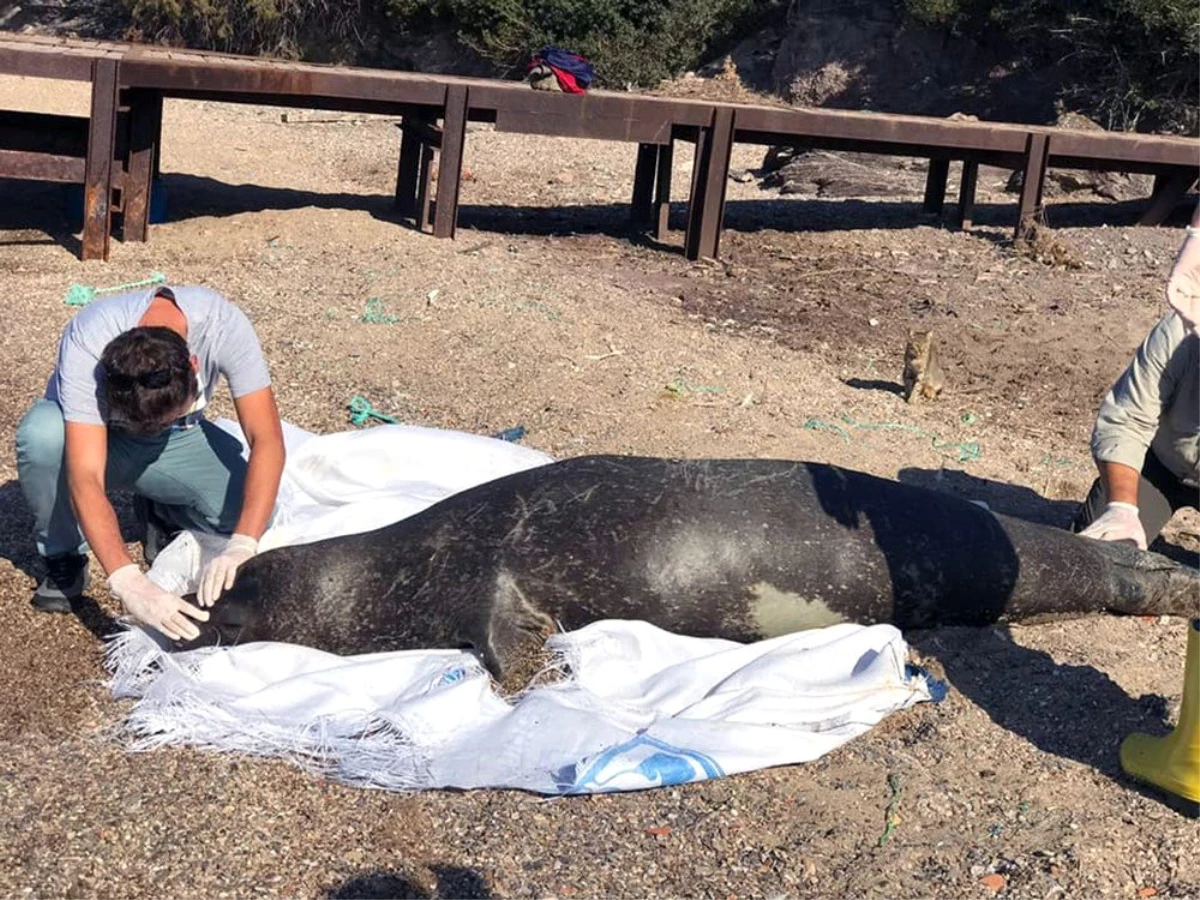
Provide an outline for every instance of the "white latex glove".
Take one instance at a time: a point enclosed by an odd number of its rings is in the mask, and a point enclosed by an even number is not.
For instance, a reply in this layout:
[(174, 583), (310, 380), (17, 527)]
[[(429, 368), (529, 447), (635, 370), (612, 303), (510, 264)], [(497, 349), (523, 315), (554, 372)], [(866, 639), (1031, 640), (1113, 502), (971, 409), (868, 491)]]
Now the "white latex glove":
[(202, 622), (209, 619), (208, 612), (197, 607), (161, 588), (147, 577), (136, 564), (131, 563), (114, 571), (107, 580), (111, 593), (120, 600), (128, 613), (137, 620), (156, 629), (173, 640), (191, 639), (199, 636), (199, 631), (187, 616)]
[(258, 541), (246, 535), (234, 533), (222, 553), (208, 564), (201, 577), (197, 597), (202, 606), (212, 606), (223, 592), (233, 585), (237, 569), (257, 553)]
[(1186, 239), (1180, 249), (1168, 279), (1166, 290), (1167, 302), (1194, 332), (1200, 333), (1200, 232), (1189, 227)]
[(1079, 534), (1086, 537), (1107, 541), (1133, 540), (1140, 549), (1147, 550), (1147, 543), (1144, 529), (1138, 514), (1138, 507), (1132, 504), (1121, 502), (1109, 502), (1105, 512)]

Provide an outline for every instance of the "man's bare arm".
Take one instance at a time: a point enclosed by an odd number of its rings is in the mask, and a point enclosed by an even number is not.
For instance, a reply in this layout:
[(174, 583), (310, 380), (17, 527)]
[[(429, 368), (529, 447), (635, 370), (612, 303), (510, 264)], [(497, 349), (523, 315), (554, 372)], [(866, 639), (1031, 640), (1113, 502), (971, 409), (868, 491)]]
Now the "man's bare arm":
[(235, 399), (235, 408), (250, 451), (242, 509), (234, 531), (258, 540), (266, 528), (274, 508), (285, 460), (285, 450), (281, 423), (272, 389), (267, 387)]
[(107, 427), (101, 425), (65, 422), (65, 464), (71, 501), (84, 536), (106, 573), (110, 574), (133, 561), (122, 538), (116, 514), (105, 492), (105, 474), (107, 459)]
[(1125, 464), (1111, 461), (1101, 461), (1097, 463), (1101, 481), (1105, 489), (1108, 502), (1117, 502), (1126, 503), (1136, 506), (1138, 502), (1138, 493), (1140, 478), (1137, 470)]

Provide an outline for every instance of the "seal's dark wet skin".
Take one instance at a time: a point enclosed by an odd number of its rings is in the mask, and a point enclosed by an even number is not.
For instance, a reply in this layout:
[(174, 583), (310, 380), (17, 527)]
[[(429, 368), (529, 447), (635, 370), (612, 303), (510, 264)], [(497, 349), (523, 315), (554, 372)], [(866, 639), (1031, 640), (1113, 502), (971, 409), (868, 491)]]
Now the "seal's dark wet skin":
[(891, 622), (902, 628), (987, 624), (1102, 613), (1195, 616), (1200, 575), (1162, 557), (991, 513), (970, 502), (935, 491), (824, 464), (779, 460), (686, 460), (590, 455), (531, 469), (456, 494), (412, 517), (375, 531), (268, 551), (245, 564), (196, 639), (179, 648), (265, 640), (286, 641), (342, 654), (403, 649), (473, 647), (498, 680), (529, 643), (560, 627), (570, 631), (602, 618), (642, 619), (679, 634), (749, 641), (838, 622)]

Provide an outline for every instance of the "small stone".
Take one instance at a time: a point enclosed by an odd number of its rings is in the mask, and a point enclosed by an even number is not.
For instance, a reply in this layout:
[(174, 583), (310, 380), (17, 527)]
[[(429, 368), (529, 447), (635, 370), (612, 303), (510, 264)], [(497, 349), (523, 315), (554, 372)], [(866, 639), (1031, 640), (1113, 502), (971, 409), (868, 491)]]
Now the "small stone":
[(980, 878), (980, 885), (994, 893), (998, 893), (1004, 889), (1006, 885), (1006, 880), (1005, 876), (997, 873), (993, 873)]

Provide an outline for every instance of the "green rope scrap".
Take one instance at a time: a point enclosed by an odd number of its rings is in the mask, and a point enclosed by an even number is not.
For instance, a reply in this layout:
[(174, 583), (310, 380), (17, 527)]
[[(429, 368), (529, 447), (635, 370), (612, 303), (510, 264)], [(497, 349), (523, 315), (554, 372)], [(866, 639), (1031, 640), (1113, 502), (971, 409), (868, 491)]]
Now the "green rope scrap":
[(878, 839), (877, 846), (882, 847), (890, 837), (899, 821), (897, 810), (900, 798), (901, 790), (900, 776), (895, 773), (889, 773), (887, 781), (892, 793), (885, 814), (885, 829)]
[(698, 385), (694, 385), (690, 383), (683, 377), (679, 377), (666, 385), (665, 388), (668, 392), (676, 396), (682, 396), (689, 393), (698, 393), (719, 394), (724, 392), (725, 388), (720, 386)]
[[(398, 419), (375, 410), (369, 401), (361, 396), (354, 396), (349, 400), (350, 422), (356, 426), (363, 426), (372, 418), (391, 424), (398, 424)], [(524, 425), (518, 425), (511, 428), (505, 429), (491, 436), (497, 439), (516, 443), (527, 433)]]
[[(839, 418), (853, 428), (873, 430), (903, 430), (931, 439), (931, 446), (938, 451), (956, 450), (960, 462), (980, 459), (982, 455), (981, 447), (977, 441), (961, 442), (941, 442), (937, 437), (914, 426), (897, 423), (859, 423), (847, 414), (842, 414)], [(847, 430), (836, 424), (813, 418), (805, 422), (803, 427), (810, 430), (831, 430), (838, 434), (844, 441), (849, 442), (850, 438)], [(968, 413), (963, 416), (964, 423), (971, 424), (974, 420), (973, 414)]]
[(374, 418), (381, 421), (394, 424), (398, 423), (397, 419), (375, 410), (366, 398), (359, 396), (353, 396), (349, 402), (350, 420), (353, 425), (360, 426), (366, 424), (369, 419)]
[(392, 314), (386, 314), (382, 312), (383, 306), (382, 301), (377, 297), (373, 297), (368, 300), (365, 312), (360, 318), (360, 321), (371, 324), (394, 324), (399, 321), (398, 315)]
[(148, 278), (143, 280), (104, 288), (97, 288), (92, 286), (75, 283), (71, 284), (64, 298), (64, 303), (69, 306), (76, 307), (86, 306), (98, 295), (125, 291), (141, 287), (147, 287), (166, 283), (166, 276), (159, 272), (152, 272)]

